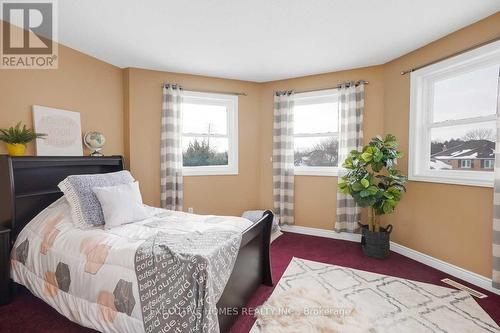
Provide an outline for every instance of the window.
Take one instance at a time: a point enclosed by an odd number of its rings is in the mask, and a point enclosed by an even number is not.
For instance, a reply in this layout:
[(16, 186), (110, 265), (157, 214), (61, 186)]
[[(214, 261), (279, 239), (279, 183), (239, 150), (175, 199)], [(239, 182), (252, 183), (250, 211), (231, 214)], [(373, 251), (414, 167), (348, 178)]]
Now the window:
[(461, 164), (460, 162), (460, 167), (462, 168), (466, 168), (470, 169), (472, 165), (472, 161), (470, 160), (460, 160)]
[(215, 175), (238, 174), (238, 96), (220, 94), (204, 93), (185, 91), (183, 97), (182, 116), (183, 120), (182, 125), (183, 171), (183, 175)]
[(496, 131), (496, 115), (498, 104), (500, 60), (500, 42), (496, 42), (412, 72), (411, 77), (411, 108), (410, 117), (409, 176), (410, 180), (482, 186), (493, 186), (493, 173)]
[(491, 159), (487, 160), (483, 160), (483, 168), (486, 169), (492, 169), (494, 168), (494, 164), (495, 160)]
[(294, 153), (295, 175), (315, 175), (322, 176), (337, 175), (338, 169), (338, 133), (339, 127), (338, 118), (338, 95), (336, 90), (325, 90), (316, 92), (300, 93), (295, 95), (294, 118)]

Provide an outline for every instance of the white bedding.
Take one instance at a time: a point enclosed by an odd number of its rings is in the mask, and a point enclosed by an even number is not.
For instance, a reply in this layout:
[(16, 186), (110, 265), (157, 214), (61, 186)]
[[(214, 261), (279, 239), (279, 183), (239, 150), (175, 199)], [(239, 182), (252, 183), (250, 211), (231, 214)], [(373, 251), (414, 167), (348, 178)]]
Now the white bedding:
[(136, 275), (134, 269), (134, 256), (139, 245), (160, 230), (169, 234), (182, 234), (190, 232), (202, 232), (214, 228), (242, 232), (253, 224), (250, 220), (238, 217), (206, 216), (165, 210), (146, 206), (151, 218), (107, 230), (100, 228), (82, 230), (75, 227), (72, 222), (69, 206), (63, 197), (44, 210), (24, 228), (18, 236), (11, 255), (11, 276), (14, 281), (25, 286), (35, 295), (42, 299), (67, 318), (82, 325), (103, 332), (144, 332)]

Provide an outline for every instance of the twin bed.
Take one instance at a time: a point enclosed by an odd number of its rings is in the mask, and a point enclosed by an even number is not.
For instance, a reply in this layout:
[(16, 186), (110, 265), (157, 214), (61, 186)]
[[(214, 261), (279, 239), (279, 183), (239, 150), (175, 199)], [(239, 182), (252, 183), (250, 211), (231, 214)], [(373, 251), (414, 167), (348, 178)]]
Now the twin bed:
[[(0, 225), (11, 229), (11, 275), (14, 281), (24, 286), (69, 319), (87, 327), (106, 332), (157, 332), (169, 325), (181, 332), (195, 331), (212, 332), (226, 332), (254, 291), (261, 284), (272, 285), (269, 248), (273, 215), (268, 211), (255, 223), (239, 217), (204, 216), (147, 207), (149, 217), (141, 221), (110, 229), (99, 228), (81, 229), (72, 224), (71, 207), (56, 185), (70, 175), (111, 173), (123, 170), (123, 160), (119, 156), (95, 158), (91, 157), (16, 157), (0, 156)], [(195, 314), (185, 311), (189, 304), (199, 311)]]

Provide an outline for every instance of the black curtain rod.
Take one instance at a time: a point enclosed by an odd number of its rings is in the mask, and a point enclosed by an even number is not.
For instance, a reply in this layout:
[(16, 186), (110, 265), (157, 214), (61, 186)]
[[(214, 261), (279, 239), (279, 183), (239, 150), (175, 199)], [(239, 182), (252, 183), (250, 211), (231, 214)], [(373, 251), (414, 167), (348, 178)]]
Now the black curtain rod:
[(294, 93), (303, 93), (319, 91), (323, 90), (338, 89), (343, 86), (349, 86), (353, 85), (356, 86), (362, 84), (369, 84), (369, 82), (364, 80), (357, 80), (359, 81), (343, 82), (333, 87), (331, 87), (315, 89), (308, 90), (294, 91)]

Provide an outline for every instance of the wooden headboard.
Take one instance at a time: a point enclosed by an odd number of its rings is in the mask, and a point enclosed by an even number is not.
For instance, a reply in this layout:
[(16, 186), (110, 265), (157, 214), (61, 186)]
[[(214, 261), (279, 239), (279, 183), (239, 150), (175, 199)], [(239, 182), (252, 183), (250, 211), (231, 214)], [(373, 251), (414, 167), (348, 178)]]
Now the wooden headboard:
[(26, 224), (40, 212), (60, 197), (62, 193), (56, 185), (69, 175), (106, 173), (119, 171), (123, 170), (123, 160), (121, 156), (99, 157), (11, 157), (7, 155), (0, 155), (0, 225), (11, 229), (11, 244), (15, 241), (16, 237)]

